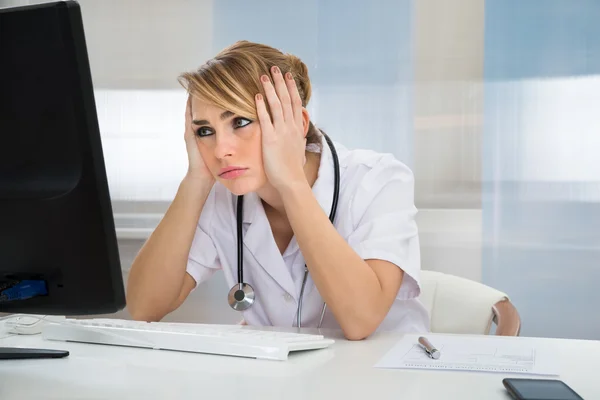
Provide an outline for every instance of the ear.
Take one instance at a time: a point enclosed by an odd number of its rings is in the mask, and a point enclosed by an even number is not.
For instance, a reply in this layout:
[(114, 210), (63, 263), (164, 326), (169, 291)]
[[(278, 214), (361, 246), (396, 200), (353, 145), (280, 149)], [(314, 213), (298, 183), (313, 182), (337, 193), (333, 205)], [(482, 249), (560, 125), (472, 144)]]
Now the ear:
[(305, 139), (306, 137), (309, 129), (310, 123), (310, 116), (307, 110), (303, 106), (302, 111), (302, 115), (303, 131), (303, 135)]

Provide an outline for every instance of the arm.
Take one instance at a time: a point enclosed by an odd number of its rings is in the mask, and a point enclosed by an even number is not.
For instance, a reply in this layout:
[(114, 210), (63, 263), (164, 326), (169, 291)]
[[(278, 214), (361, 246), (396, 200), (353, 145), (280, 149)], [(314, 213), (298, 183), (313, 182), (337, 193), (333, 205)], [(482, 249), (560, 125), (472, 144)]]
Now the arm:
[[(261, 93), (256, 95), (256, 106), (262, 132), (263, 162), (268, 180), (278, 191), (282, 198), (286, 213), (314, 282), (323, 298), (333, 312), (346, 337), (355, 340), (363, 339), (375, 331), (388, 312), (402, 284), (404, 273), (397, 265), (405, 262), (399, 257), (385, 257), (395, 259), (395, 263), (374, 258), (383, 257), (382, 242), (393, 248), (401, 245), (394, 236), (381, 229), (375, 234), (377, 238), (370, 237), (365, 243), (376, 250), (366, 249), (364, 259), (337, 233), (315, 198), (302, 169), (309, 119), (292, 75), (287, 72), (285, 81), (278, 67), (272, 67), (273, 85), (267, 75), (261, 77), (265, 94), (272, 116), (268, 113), (265, 101)], [(361, 234), (368, 237), (373, 227), (366, 223), (362, 228)], [(384, 221), (389, 214), (374, 218), (379, 222)], [(384, 196), (382, 200), (392, 204), (388, 196)], [(352, 240), (360, 239), (360, 234)], [(373, 205), (373, 210), (379, 206)]]
[(197, 145), (197, 137), (192, 126), (192, 96), (188, 96), (186, 105), (184, 139), (189, 162), (188, 171), (180, 185), (175, 198), (158, 226), (139, 252), (131, 267), (127, 284), (127, 302), (129, 311), (134, 319), (152, 321), (157, 321), (181, 305), (201, 277), (196, 269), (194, 278), (187, 271), (188, 258), (197, 232), (198, 221), (215, 181), (202, 158)]
[(287, 215), (311, 275), (319, 292), (340, 325), (346, 337), (351, 340), (361, 340), (373, 333), (386, 316), (397, 294), (403, 279), (403, 271), (395, 265), (387, 261), (372, 259), (363, 260), (344, 239), (340, 236), (315, 198), (307, 182), (290, 187), (281, 192)]
[(212, 183), (208, 184), (190, 179), (184, 179), (180, 185), (176, 196), (162, 220), (135, 258), (130, 271), (127, 286), (127, 299), (128, 309), (133, 318), (138, 320), (157, 321), (161, 319), (180, 305), (195, 286), (195, 281), (186, 271), (188, 257), (200, 215), (212, 187)]

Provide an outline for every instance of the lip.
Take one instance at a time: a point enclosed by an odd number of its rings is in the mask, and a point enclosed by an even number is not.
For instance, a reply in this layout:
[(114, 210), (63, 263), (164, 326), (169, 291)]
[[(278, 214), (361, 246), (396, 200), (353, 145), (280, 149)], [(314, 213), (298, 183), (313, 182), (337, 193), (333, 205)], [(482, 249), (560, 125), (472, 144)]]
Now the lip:
[(226, 167), (221, 169), (219, 172), (219, 176), (222, 178), (227, 179), (231, 179), (236, 178), (243, 174), (248, 168), (241, 167), (237, 166), (229, 166), (231, 167)]

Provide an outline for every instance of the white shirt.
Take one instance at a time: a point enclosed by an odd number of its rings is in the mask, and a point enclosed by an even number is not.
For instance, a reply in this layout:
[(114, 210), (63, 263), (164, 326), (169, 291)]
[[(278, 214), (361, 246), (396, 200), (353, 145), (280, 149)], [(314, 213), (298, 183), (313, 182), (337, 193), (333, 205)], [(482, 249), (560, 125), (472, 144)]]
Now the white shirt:
[[(334, 222), (337, 231), (363, 259), (379, 259), (391, 262), (404, 270), (403, 281), (393, 305), (378, 330), (391, 330), (403, 332), (429, 332), (429, 315), (419, 299), (420, 248), (415, 217), (417, 210), (414, 204), (414, 177), (409, 168), (389, 154), (383, 154), (368, 150), (349, 150), (334, 142), (340, 165), (340, 190), (337, 213)], [(275, 241), (260, 199), (254, 192), (244, 196), (243, 234), (244, 251), (243, 280), (254, 288), (256, 296), (255, 303), (242, 314), (247, 324), (262, 326), (296, 326), (296, 316), (305, 262), (294, 236), (282, 256)], [(190, 251), (187, 270), (198, 284), (206, 280), (218, 269), (222, 269), (228, 286), (224, 289), (223, 302), (231, 287), (238, 283), (237, 270), (237, 246), (236, 197), (217, 181), (209, 195), (202, 211)], [(333, 199), (334, 175), (332, 153), (324, 139), (318, 177), (311, 190), (328, 217)], [(316, 327), (320, 320), (323, 301), (309, 274), (305, 289), (301, 314), (303, 327)], [(328, 307), (321, 327), (328, 328), (340, 328)], [(358, 295), (355, 301), (362, 301)]]

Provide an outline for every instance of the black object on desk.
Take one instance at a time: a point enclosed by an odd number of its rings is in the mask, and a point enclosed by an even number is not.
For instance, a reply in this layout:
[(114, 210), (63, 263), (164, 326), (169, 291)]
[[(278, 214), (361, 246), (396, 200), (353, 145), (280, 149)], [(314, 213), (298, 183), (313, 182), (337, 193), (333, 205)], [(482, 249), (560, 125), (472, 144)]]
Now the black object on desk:
[(18, 348), (0, 347), (0, 359), (23, 359), (56, 358), (61, 358), (66, 357), (70, 354), (68, 351), (47, 349), (40, 349)]
[(584, 400), (575, 391), (563, 382), (559, 380), (549, 379), (508, 378), (504, 378), (502, 382), (513, 398), (517, 400)]
[[(125, 307), (125, 294), (96, 109), (80, 6), (74, 1), (53, 2), (0, 9), (0, 147), (0, 312), (51, 315), (83, 315), (113, 313)], [(63, 357), (69, 353), (51, 350), (13, 349), (0, 348), (0, 359)]]

